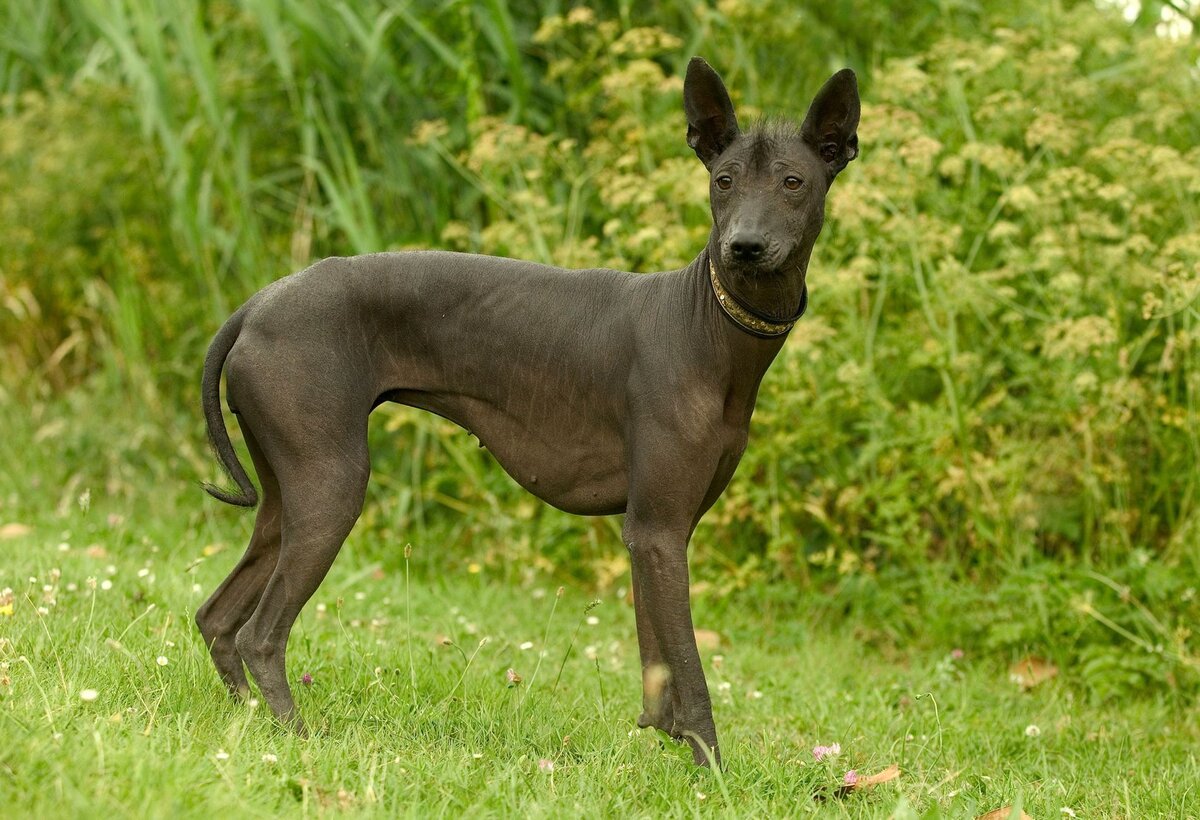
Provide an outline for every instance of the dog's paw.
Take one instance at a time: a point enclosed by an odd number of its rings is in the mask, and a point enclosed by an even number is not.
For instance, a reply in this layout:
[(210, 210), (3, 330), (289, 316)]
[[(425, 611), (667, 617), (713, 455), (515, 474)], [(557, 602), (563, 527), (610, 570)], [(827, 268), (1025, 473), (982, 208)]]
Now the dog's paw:
[(682, 741), (683, 737), (676, 727), (673, 718), (669, 715), (653, 715), (644, 711), (637, 717), (637, 726), (641, 729), (654, 728), (676, 742)]
[(279, 723), (283, 729), (290, 732), (303, 739), (307, 739), (311, 736), (307, 725), (297, 712), (293, 710), (290, 714), (279, 716)]
[(694, 763), (698, 766), (703, 767), (714, 767), (720, 770), (724, 770), (724, 766), (719, 749), (716, 745), (710, 747), (692, 740), (688, 738), (692, 749)]

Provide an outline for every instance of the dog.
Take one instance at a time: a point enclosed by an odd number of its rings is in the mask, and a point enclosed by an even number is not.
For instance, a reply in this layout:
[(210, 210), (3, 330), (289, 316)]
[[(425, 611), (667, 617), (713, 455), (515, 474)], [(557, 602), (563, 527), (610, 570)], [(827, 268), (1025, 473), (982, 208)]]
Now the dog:
[(241, 306), (216, 334), (203, 365), (202, 400), (210, 441), (238, 492), (205, 486), (219, 500), (246, 507), (258, 506), (259, 495), (231, 445), (220, 407), (220, 375), (263, 488), (247, 553), (196, 614), (196, 622), (225, 685), (236, 695), (248, 693), (247, 669), (276, 717), (299, 733), (305, 732), (285, 675), (285, 651), (292, 624), (327, 572), (362, 510), (370, 468), (367, 417), (382, 402), (396, 402), (436, 413), (473, 432), (514, 480), (543, 501), (573, 514), (625, 516), (621, 535), (629, 551), (643, 681), (643, 710), (637, 722), (689, 743), (697, 765), (721, 763), (711, 704), (690, 615), (687, 547), (697, 522), (723, 492), (743, 454), (760, 381), (809, 301), (805, 270), (824, 220), (825, 195), (835, 178), (858, 153), (859, 97), (855, 73), (844, 68), (824, 82), (801, 124), (769, 123), (741, 131), (725, 83), (698, 56), (689, 62), (684, 85), (687, 142), (709, 172), (712, 230), (707, 245), (681, 270), (640, 275), (612, 270), (567, 270), (511, 259), (435, 251), (384, 253), (326, 259), (266, 287)]

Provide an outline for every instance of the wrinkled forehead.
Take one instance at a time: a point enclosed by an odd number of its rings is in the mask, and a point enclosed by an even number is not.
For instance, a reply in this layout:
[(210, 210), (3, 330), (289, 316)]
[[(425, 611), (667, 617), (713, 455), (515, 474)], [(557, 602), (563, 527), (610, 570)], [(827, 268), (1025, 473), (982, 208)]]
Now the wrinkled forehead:
[(750, 170), (756, 172), (768, 172), (779, 162), (796, 165), (805, 164), (816, 159), (815, 155), (801, 137), (799, 126), (786, 121), (772, 122), (759, 123), (741, 133), (729, 151), (729, 158), (735, 158)]

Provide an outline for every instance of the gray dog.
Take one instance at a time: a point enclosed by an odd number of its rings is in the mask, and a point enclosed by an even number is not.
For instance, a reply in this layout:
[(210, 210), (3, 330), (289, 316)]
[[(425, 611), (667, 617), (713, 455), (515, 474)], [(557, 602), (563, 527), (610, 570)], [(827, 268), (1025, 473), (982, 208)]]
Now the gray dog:
[(723, 81), (704, 60), (694, 57), (688, 66), (684, 91), (688, 144), (710, 172), (711, 237), (699, 256), (682, 270), (644, 275), (608, 270), (571, 271), (510, 259), (442, 252), (383, 253), (325, 260), (265, 288), (240, 307), (216, 334), (205, 359), (202, 388), (207, 430), (221, 462), (241, 491), (206, 490), (221, 501), (253, 508), (260, 498), (231, 445), (220, 407), (220, 373), (226, 370), (228, 396), (262, 484), (262, 500), (246, 554), (195, 616), (221, 677), (234, 695), (248, 692), (247, 668), (276, 717), (304, 733), (285, 674), (285, 651), (292, 624), (321, 582), (361, 512), (369, 473), (367, 417), (383, 401), (430, 410), (472, 431), (519, 484), (554, 507), (582, 515), (625, 514), (623, 537), (630, 554), (644, 694), (639, 723), (688, 741), (698, 764), (720, 762), (711, 705), (690, 615), (687, 546), (697, 522), (723, 492), (744, 451), (760, 380), (807, 304), (806, 268), (823, 222), (826, 193), (836, 175), (857, 155), (858, 93), (854, 72), (842, 69), (822, 86), (800, 127), (776, 123), (741, 132)]

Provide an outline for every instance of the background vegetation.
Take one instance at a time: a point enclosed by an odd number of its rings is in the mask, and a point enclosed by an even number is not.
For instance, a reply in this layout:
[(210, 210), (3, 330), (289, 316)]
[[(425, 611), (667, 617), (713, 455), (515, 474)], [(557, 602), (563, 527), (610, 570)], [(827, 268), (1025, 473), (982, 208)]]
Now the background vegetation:
[[(698, 596), (791, 598), (819, 623), (853, 622), (856, 639), (875, 649), (969, 647), (1001, 665), (1032, 651), (1053, 658), (1082, 699), (1154, 697), (1189, 704), (1197, 691), (1200, 339), (1200, 120), (1197, 39), (1158, 31), (1164, 5), (1146, 2), (1134, 20), (1095, 2), (792, 3), (787, 0), (676, 3), (446, 2), (10, 0), (0, 12), (0, 379), (0, 522), (33, 522), (42, 576), (54, 562), (55, 529), (77, 527), (83, 496), (94, 520), (87, 532), (139, 558), (152, 546), (136, 530), (160, 519), (219, 550), (244, 540), (250, 520), (204, 499), (195, 485), (215, 477), (198, 408), (199, 365), (212, 332), (255, 289), (322, 256), (411, 247), (454, 248), (580, 266), (651, 270), (685, 265), (708, 235), (704, 172), (682, 141), (681, 68), (698, 52), (722, 72), (744, 119), (759, 112), (800, 117), (822, 79), (845, 64), (860, 72), (863, 156), (837, 182), (810, 274), (812, 307), (766, 379), (747, 454), (729, 491), (697, 531), (693, 556)], [(381, 408), (373, 424), (375, 470), (369, 504), (348, 548), (371, 566), (398, 571), (406, 541), (437, 554), (436, 572), (472, 574), (528, 586), (539, 573), (604, 593), (621, 590), (627, 570), (615, 522), (567, 517), (530, 499), (456, 427), (402, 408)], [(12, 588), (29, 574), (14, 557)]]

